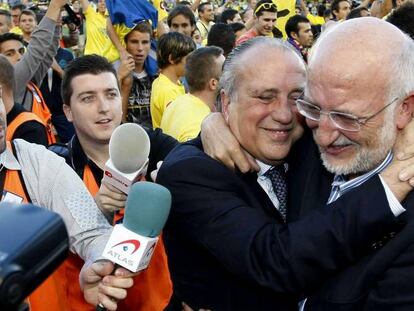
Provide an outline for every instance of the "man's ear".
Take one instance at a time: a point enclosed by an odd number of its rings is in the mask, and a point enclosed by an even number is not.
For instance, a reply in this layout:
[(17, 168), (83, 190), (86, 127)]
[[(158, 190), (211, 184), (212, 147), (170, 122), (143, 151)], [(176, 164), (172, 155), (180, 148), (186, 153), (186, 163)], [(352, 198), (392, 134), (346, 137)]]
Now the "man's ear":
[(298, 40), (298, 34), (296, 32), (292, 31), (291, 31), (289, 35), (295, 40)]
[(175, 61), (173, 59), (171, 54), (169, 54), (168, 57), (168, 62), (171, 64), (175, 64)]
[(404, 128), (411, 120), (414, 116), (414, 91), (407, 95), (403, 101), (400, 105), (397, 110), (396, 120), (397, 128), (400, 130)]
[(222, 91), (221, 89), (220, 94), (221, 107), (224, 118), (227, 124), (228, 123), (229, 115), (229, 113), (230, 97), (223, 89)]
[(219, 84), (217, 79), (212, 78), (212, 79), (209, 80), (208, 84), (209, 90), (216, 91), (218, 87)]
[(71, 107), (69, 105), (63, 104), (63, 110), (67, 119), (69, 122), (73, 122), (72, 112), (71, 111)]

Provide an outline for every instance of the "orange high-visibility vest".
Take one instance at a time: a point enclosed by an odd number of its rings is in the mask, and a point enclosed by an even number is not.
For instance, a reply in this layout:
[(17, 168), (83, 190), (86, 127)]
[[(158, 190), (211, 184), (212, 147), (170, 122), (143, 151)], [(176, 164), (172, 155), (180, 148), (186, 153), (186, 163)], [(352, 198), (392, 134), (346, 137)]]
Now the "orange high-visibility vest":
[[(64, 271), (61, 266), (53, 272), (42, 284), (29, 295), (27, 303), (28, 302), (31, 311), (68, 311), (64, 290), (65, 284), (60, 283), (64, 274)], [(31, 201), (27, 193), (21, 176), (20, 171), (7, 169), (4, 184), (2, 199), (3, 200), (9, 193), (19, 197), (22, 199), (21, 204), (30, 203)], [(7, 144), (7, 148), (12, 151), (11, 143), (8, 140)]]
[[(172, 294), (172, 284), (169, 272), (167, 259), (162, 238), (160, 238), (153, 255), (149, 267), (134, 278), (134, 286), (128, 290), (128, 294), (127, 298), (118, 303), (118, 310), (123, 311), (163, 311), (168, 304)], [(78, 282), (80, 269), (82, 268), (83, 262), (78, 256), (71, 254), (65, 262), (67, 282), (70, 285), (68, 289), (68, 301), (72, 311), (92, 311), (96, 309), (85, 302)], [(92, 196), (95, 196), (100, 189), (89, 166), (85, 165), (83, 173), (83, 181)]]
[(51, 113), (44, 99), (40, 90), (33, 82), (29, 82), (27, 86), (27, 88), (32, 94), (33, 99), (32, 106), (32, 112), (38, 116), (43, 122), (42, 122), (46, 127), (48, 134), (52, 136), (52, 143), (56, 143), (56, 139), (53, 134), (52, 127), (51, 117)]
[(31, 112), (21, 112), (12, 122), (7, 125), (6, 138), (7, 141), (11, 141), (18, 127), (24, 123), (30, 121), (36, 121), (45, 126), (48, 142), (49, 145), (56, 142), (56, 139), (52, 133), (48, 130), (47, 126), (41, 118), (35, 114)]

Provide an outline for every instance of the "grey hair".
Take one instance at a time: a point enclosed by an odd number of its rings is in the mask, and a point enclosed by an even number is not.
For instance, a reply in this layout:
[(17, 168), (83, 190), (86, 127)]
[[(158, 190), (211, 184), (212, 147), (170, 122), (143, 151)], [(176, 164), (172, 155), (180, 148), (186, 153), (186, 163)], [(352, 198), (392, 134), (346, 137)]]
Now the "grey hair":
[[(226, 59), (223, 65), (223, 71), (219, 83), (219, 90), (223, 90), (232, 100), (237, 100), (237, 95), (236, 88), (237, 90), (238, 77), (237, 73), (239, 69), (243, 68), (243, 64), (240, 60), (242, 55), (252, 48), (260, 45), (263, 46), (263, 50), (267, 50), (270, 48), (276, 49), (284, 52), (291, 53), (297, 57), (299, 63), (303, 65), (304, 71), (306, 74), (306, 66), (303, 59), (291, 45), (283, 40), (279, 39), (268, 38), (261, 36), (247, 41), (233, 49)], [(255, 57), (260, 57), (260, 49)]]

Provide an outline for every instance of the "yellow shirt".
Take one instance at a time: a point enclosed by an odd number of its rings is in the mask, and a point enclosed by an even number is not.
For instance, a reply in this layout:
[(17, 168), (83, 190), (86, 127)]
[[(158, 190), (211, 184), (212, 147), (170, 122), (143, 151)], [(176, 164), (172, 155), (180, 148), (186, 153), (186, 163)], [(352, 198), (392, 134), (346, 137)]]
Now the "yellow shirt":
[(306, 15), (306, 17), (310, 22), (313, 25), (321, 25), (325, 24), (325, 20), (324, 18), (320, 16), (316, 16), (309, 13), (309, 14)]
[(178, 84), (173, 83), (170, 79), (161, 73), (158, 78), (153, 81), (151, 93), (150, 106), (151, 116), (152, 120), (153, 128), (159, 128), (163, 114), (167, 106), (179, 96), (185, 94), (185, 89), (183, 85), (178, 81), (177, 82)]
[(18, 26), (13, 27), (10, 31), (12, 33), (18, 34), (19, 35), (23, 35), (23, 33), (20, 27)]
[(201, 124), (204, 118), (211, 112), (209, 107), (204, 102), (194, 95), (186, 94), (178, 97), (166, 108), (160, 126), (163, 132), (173, 137), (179, 141), (183, 142), (196, 137), (199, 133), (201, 128)]
[(214, 22), (209, 22), (208, 26), (207, 24), (206, 26), (200, 19), (198, 22), (197, 20), (196, 26), (199, 31), (201, 36), (203, 40), (206, 39), (207, 39), (208, 34), (211, 28), (214, 24)]
[(104, 50), (107, 45), (112, 44), (106, 30), (107, 17), (97, 12), (92, 5), (89, 5), (84, 13), (85, 17), (86, 33), (86, 41), (84, 55), (95, 54), (102, 56), (104, 56)]

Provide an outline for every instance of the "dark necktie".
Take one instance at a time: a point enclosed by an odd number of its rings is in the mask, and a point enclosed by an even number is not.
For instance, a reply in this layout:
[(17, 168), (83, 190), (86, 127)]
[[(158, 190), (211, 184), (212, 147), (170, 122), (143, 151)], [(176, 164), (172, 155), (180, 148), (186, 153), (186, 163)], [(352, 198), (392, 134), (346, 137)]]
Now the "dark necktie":
[(287, 204), (287, 194), (288, 188), (287, 190), (286, 176), (285, 167), (283, 164), (274, 167), (265, 172), (264, 176), (270, 179), (272, 184), (273, 190), (277, 197), (279, 202), (279, 211), (283, 217), (284, 220), (286, 220)]

